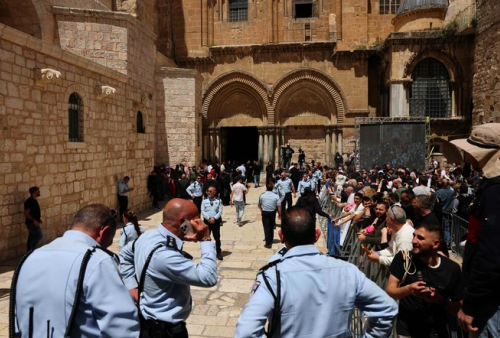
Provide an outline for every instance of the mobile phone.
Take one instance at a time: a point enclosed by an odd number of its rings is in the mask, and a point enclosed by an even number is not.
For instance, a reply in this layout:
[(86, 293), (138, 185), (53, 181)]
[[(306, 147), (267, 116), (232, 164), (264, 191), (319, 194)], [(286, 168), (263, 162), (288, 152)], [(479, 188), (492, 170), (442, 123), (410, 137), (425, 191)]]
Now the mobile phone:
[(190, 235), (194, 234), (194, 230), (190, 220), (187, 220), (187, 219), (181, 224), (180, 228), (181, 232), (185, 235)]
[(371, 254), (371, 250), (367, 248), (364, 244), (361, 244), (361, 248), (368, 254)]

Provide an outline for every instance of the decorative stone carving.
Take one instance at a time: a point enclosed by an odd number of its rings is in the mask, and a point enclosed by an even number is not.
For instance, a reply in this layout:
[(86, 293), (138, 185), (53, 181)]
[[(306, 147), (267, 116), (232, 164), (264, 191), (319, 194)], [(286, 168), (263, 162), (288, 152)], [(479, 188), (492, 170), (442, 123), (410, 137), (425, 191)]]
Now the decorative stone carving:
[(104, 98), (109, 97), (115, 94), (116, 93), (116, 89), (110, 86), (101, 85), (97, 85), (96, 88), (96, 89), (97, 98), (100, 100)]
[(58, 71), (53, 69), (48, 68), (45, 68), (41, 69), (37, 69), (36, 74), (36, 84), (42, 86), (49, 83), (54, 83), (60, 78), (61, 78), (62, 73)]

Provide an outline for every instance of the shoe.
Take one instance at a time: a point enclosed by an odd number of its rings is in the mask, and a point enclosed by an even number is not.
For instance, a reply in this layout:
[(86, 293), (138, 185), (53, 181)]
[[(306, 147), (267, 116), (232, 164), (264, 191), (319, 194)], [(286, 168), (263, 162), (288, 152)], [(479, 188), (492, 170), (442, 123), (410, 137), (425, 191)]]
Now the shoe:
[(244, 224), (240, 221), (241, 222), (238, 222), (239, 227), (242, 227), (243, 225)]
[(264, 247), (270, 249), (272, 248), (272, 244), (265, 244)]
[(223, 259), (223, 257), (221, 253), (218, 253), (216, 257), (217, 257), (217, 259), (222, 261)]

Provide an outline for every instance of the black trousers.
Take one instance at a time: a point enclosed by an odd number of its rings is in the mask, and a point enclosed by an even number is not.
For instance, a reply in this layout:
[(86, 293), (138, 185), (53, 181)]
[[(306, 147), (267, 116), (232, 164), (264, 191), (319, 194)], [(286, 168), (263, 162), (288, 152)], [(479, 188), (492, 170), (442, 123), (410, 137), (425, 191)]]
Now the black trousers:
[(272, 245), (272, 244), (274, 237), (274, 228), (276, 224), (276, 211), (270, 212), (266, 211), (262, 211), (262, 221), (264, 230), (265, 240), (266, 245)]
[(201, 205), (203, 198), (202, 196), (198, 197), (195, 197), (193, 200), (193, 201), (195, 204), (197, 208), (199, 213), (201, 213)]
[(128, 196), (124, 196), (118, 195), (118, 199), (120, 211), (120, 217), (119, 221), (123, 221), (123, 216), (126, 211), (128, 208)]
[(186, 326), (184, 322), (182, 322), (174, 326), (174, 325), (167, 323), (147, 320), (143, 322), (143, 326), (140, 338), (189, 338), (188, 332)]
[(204, 221), (207, 226), (209, 227), (211, 234), (215, 241), (216, 249), (217, 253), (221, 253), (221, 246), (220, 233), (221, 223), (221, 219), (215, 219), (215, 223), (213, 224), (209, 223), (209, 222), (206, 218)]
[(286, 205), (287, 203), (289, 209), (292, 205), (292, 193), (290, 192), (288, 193), (286, 193), (281, 205), (282, 209), (281, 208), (282, 212), (283, 212), (287, 210)]

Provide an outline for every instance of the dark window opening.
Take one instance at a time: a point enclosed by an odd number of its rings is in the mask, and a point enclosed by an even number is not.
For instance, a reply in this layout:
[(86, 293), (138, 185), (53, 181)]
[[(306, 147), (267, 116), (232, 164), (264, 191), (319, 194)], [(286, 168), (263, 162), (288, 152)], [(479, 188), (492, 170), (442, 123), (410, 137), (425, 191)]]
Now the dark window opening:
[(309, 18), (313, 17), (313, 4), (311, 3), (296, 3), (295, 6), (295, 18)]
[(138, 111), (137, 114), (136, 119), (137, 133), (144, 134), (145, 134), (145, 128), (143, 120), (143, 116), (141, 111)]
[(68, 138), (70, 142), (83, 142), (83, 108), (81, 103), (81, 99), (79, 97), (77, 93), (72, 93), (69, 98), (68, 105), (68, 113), (69, 131)]
[(248, 0), (229, 0), (229, 22), (238, 22), (247, 21), (248, 19)]

